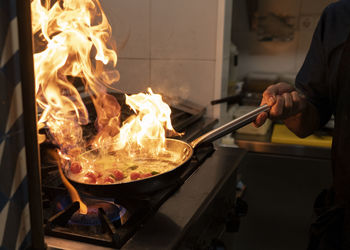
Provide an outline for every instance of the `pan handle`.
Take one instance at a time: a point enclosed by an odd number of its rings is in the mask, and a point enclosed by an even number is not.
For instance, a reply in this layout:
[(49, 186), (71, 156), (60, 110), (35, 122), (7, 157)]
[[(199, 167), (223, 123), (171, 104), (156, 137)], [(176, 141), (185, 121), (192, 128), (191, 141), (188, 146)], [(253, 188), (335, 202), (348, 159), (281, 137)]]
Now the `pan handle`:
[(271, 107), (266, 104), (265, 104), (261, 106), (244, 115), (237, 118), (213, 130), (212, 130), (190, 142), (190, 145), (194, 148), (201, 144), (211, 142), (224, 136), (250, 123), (255, 120), (258, 115), (263, 112), (269, 112), (270, 108)]

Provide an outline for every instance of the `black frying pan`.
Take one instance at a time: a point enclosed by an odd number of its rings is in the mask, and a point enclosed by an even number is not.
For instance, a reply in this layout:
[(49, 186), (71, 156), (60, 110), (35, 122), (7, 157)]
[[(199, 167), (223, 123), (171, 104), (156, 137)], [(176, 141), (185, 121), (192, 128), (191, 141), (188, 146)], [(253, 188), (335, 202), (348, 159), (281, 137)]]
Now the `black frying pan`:
[(166, 146), (168, 150), (182, 154), (182, 161), (173, 169), (164, 173), (143, 179), (140, 179), (124, 183), (102, 184), (91, 184), (83, 183), (70, 179), (70, 181), (79, 191), (101, 197), (131, 197), (136, 198), (148, 196), (158, 190), (168, 187), (176, 182), (189, 164), (195, 149), (200, 145), (204, 143), (208, 143), (226, 135), (231, 132), (244, 126), (255, 120), (260, 113), (269, 111), (270, 107), (266, 105), (264, 105), (230, 122), (225, 124), (220, 127), (210, 131), (196, 139), (190, 143), (187, 143), (183, 141), (174, 139), (166, 139)]

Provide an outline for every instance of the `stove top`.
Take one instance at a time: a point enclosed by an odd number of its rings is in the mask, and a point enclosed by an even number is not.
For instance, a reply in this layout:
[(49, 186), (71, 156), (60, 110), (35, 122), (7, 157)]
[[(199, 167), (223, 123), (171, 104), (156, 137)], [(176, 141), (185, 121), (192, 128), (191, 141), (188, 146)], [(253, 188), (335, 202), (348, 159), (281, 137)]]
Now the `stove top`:
[(134, 249), (153, 249), (209, 249), (212, 240), (224, 231), (227, 223), (231, 223), (235, 200), (235, 192), (236, 170), (245, 154), (244, 150), (236, 148), (227, 148), (217, 147), (212, 154), (205, 158), (204, 162), (190, 171), (184, 183), (178, 187), (161, 192), (147, 201), (139, 201), (135, 211), (128, 215), (126, 223), (118, 227), (114, 227), (116, 231), (108, 232), (108, 226), (106, 233), (109, 237), (99, 235), (90, 241), (83, 240), (72, 233), (73, 237), (66, 237), (57, 232), (61, 227), (56, 225), (51, 232), (47, 232), (45, 239), (50, 249), (84, 249), (93, 247), (95, 249), (121, 249), (125, 250)]
[[(66, 189), (58, 176), (58, 170), (56, 165), (47, 164), (45, 151), (50, 145), (41, 144), (42, 176), (45, 240), (50, 248), (61, 249), (85, 249), (90, 246), (96, 249), (163, 249), (174, 248), (185, 236), (193, 238), (182, 242), (198, 242), (193, 240), (194, 235), (211, 224), (212, 218), (207, 215), (209, 207), (215, 207), (219, 214), (225, 216), (232, 210), (235, 194), (235, 171), (245, 151), (237, 149), (216, 148), (211, 144), (204, 145), (196, 149), (189, 165), (179, 179), (172, 185), (142, 199), (114, 198), (102, 199), (98, 197), (82, 196), (82, 200), (89, 204), (89, 213), (85, 215), (78, 215), (79, 203), (72, 203)], [(180, 139), (189, 142), (213, 128), (217, 120), (204, 117), (204, 109), (193, 105), (189, 101), (181, 104), (177, 103), (173, 106), (172, 121), (176, 126), (177, 131), (185, 132), (185, 136)], [(212, 210), (209, 214), (216, 214)], [(92, 130), (87, 126), (87, 131)], [(220, 200), (225, 200), (224, 205)], [(225, 219), (221, 219), (221, 225)]]
[(83, 215), (78, 213), (79, 207), (79, 202), (71, 203), (68, 192), (60, 181), (58, 174), (57, 167), (53, 166), (43, 167), (44, 176), (43, 181), (45, 234), (52, 236), (116, 248), (121, 248), (146, 220), (151, 217), (166, 200), (178, 190), (189, 177), (203, 162), (208, 157), (214, 152), (213, 144), (210, 144), (197, 150), (190, 164), (180, 178), (176, 181), (174, 185), (159, 191), (146, 198), (137, 200), (129, 199), (117, 200), (112, 197), (108, 199), (102, 199), (97, 197), (81, 196), (82, 200), (88, 205), (88, 215)]

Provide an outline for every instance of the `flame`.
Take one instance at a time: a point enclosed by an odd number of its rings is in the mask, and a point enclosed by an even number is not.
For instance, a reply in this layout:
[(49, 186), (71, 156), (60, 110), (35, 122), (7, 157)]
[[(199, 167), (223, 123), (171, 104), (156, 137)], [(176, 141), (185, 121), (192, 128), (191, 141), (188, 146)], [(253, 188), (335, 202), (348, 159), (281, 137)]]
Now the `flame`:
[(63, 173), (61, 164), (61, 160), (59, 157), (60, 152), (56, 153), (52, 151), (48, 153), (52, 156), (56, 162), (57, 163), (60, 177), (63, 183), (66, 187), (71, 197), (71, 200), (74, 202), (78, 202), (80, 207), (79, 209), (79, 213), (82, 214), (87, 214), (88, 212), (88, 208), (84, 202), (81, 199), (77, 191), (73, 186), (67, 179)]
[[(157, 154), (164, 149), (166, 130), (172, 131), (173, 129), (170, 118), (171, 111), (168, 105), (163, 102), (161, 95), (153, 94), (152, 90), (149, 87), (147, 95), (142, 93), (126, 97), (126, 102), (134, 111), (137, 115), (131, 117), (123, 124), (117, 142), (117, 148), (125, 148), (129, 151), (136, 147), (137, 148), (152, 150), (151, 154)], [(147, 144), (152, 140), (156, 143), (151, 147)]]
[[(108, 124), (102, 125), (105, 129), (98, 133), (93, 142), (94, 148), (102, 148), (106, 151), (117, 151), (120, 153), (127, 153), (130, 157), (141, 153), (145, 155), (152, 156), (162, 154), (166, 149), (165, 141), (167, 133), (171, 135), (179, 135), (172, 126), (170, 117), (171, 113), (170, 107), (162, 101), (162, 96), (158, 94), (154, 94), (150, 88), (148, 88), (146, 93), (141, 93), (133, 95), (126, 95), (126, 99), (125, 103), (136, 113), (127, 118), (117, 132), (114, 119), (109, 119)], [(113, 109), (109, 113), (113, 114)]]
[[(89, 122), (88, 112), (72, 79), (78, 78), (82, 79), (86, 89), (93, 98), (94, 103), (99, 100), (101, 93), (105, 93), (105, 86), (119, 80), (119, 74), (117, 70), (102, 69), (103, 65), (116, 67), (117, 57), (116, 52), (106, 46), (106, 42), (110, 39), (111, 29), (106, 17), (98, 1), (86, 0), (45, 1), (35, 0), (31, 3), (32, 11), (32, 22), (35, 47), (34, 60), (37, 102), (43, 110), (39, 123), (47, 123), (58, 144), (83, 146), (82, 130), (80, 126)], [(74, 130), (74, 135), (70, 134)]]
[[(37, 103), (41, 112), (39, 123), (44, 124), (49, 128), (51, 140), (60, 147), (60, 157), (67, 161), (75, 159), (89, 148), (110, 148), (112, 144), (114, 149), (121, 150), (126, 154), (132, 155), (138, 152), (145, 152), (156, 155), (165, 150), (165, 139), (167, 133), (176, 133), (172, 127), (170, 119), (170, 107), (164, 103), (161, 96), (153, 93), (150, 88), (147, 93), (126, 96), (126, 103), (135, 113), (122, 124), (120, 118), (121, 108), (115, 97), (107, 93), (108, 87), (119, 80), (119, 73), (116, 68), (117, 62), (117, 55), (110, 44), (111, 28), (98, 0), (33, 0), (31, 4), (32, 18), (32, 28), (34, 40), (34, 61)], [(84, 138), (82, 125), (90, 123), (87, 109), (76, 87), (78, 83), (82, 84), (84, 90), (90, 97), (96, 110), (97, 116), (95, 123), (97, 134), (87, 142)]]

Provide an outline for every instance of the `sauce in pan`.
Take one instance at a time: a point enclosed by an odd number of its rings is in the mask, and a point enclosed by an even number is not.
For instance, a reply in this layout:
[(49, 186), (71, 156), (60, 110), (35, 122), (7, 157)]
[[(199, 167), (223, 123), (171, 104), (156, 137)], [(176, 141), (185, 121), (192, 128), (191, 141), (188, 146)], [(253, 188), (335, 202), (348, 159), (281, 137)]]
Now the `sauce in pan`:
[(167, 152), (159, 155), (155, 158), (133, 156), (135, 157), (127, 157), (114, 154), (100, 154), (92, 152), (88, 152), (81, 155), (77, 160), (67, 164), (66, 169), (66, 173), (69, 178), (77, 182), (91, 184), (112, 184), (128, 182), (154, 176), (171, 170), (178, 166), (182, 161), (182, 155), (178, 152), (173, 152)]

